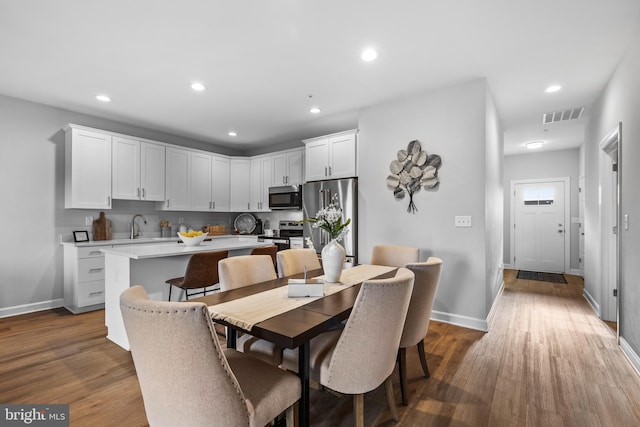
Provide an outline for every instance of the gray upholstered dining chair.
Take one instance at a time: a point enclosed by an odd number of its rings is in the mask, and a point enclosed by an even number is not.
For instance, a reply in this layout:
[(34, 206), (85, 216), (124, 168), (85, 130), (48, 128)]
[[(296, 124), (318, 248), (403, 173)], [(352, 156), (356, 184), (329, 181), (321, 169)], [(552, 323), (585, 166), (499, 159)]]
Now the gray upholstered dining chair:
[(372, 251), (371, 264), (376, 265), (382, 265), (398, 267), (403, 267), (409, 263), (414, 263), (419, 261), (419, 249), (415, 247), (398, 245), (376, 245)]
[[(366, 281), (362, 285), (344, 329), (323, 333), (311, 340), (310, 347), (310, 376), (323, 386), (340, 393), (354, 395), (354, 415), (357, 426), (364, 426), (364, 415), (363, 398), (364, 394), (375, 389), (384, 383), (388, 401), (393, 417), (397, 419), (391, 376), (395, 367), (398, 348), (413, 288), (414, 274), (408, 269), (400, 268), (394, 278)], [(298, 350), (285, 348), (282, 367), (297, 372), (298, 364)], [(380, 317), (380, 307), (384, 307), (385, 315)]]
[(287, 425), (293, 425), (293, 407), (301, 397), (301, 384), (297, 376), (231, 349), (221, 350), (206, 304), (195, 302), (165, 302), (149, 300), (143, 287), (135, 286), (124, 291), (120, 297), (120, 306), (142, 394), (149, 426), (216, 426), (246, 425), (262, 427), (286, 410)]
[(424, 347), (424, 339), (427, 333), (430, 317), (439, 279), (442, 263), (442, 259), (430, 256), (426, 262), (406, 264), (406, 268), (412, 271), (415, 275), (415, 279), (413, 291), (399, 347), (398, 358), (400, 382), (403, 404), (408, 405), (408, 392), (406, 358), (406, 349), (416, 345), (425, 377), (430, 378)]
[[(221, 291), (225, 291), (255, 284), (271, 280), (277, 279), (272, 259), (270, 255), (245, 255), (230, 257), (220, 261), (218, 265)], [(278, 366), (282, 360), (282, 349), (269, 341), (257, 338), (249, 334), (243, 334), (236, 340), (236, 349), (242, 352), (256, 357), (268, 363)]]
[(321, 265), (315, 250), (311, 248), (307, 248), (303, 249), (289, 249), (277, 252), (278, 276), (283, 277), (301, 273), (305, 270), (305, 266), (308, 271), (313, 270), (320, 269)]

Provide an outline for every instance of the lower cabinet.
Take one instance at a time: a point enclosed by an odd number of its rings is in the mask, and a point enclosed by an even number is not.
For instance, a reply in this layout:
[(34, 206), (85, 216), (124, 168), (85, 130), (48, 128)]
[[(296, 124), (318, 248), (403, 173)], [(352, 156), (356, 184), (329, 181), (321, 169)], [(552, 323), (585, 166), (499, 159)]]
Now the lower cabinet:
[(70, 245), (64, 245), (64, 307), (75, 314), (104, 308), (105, 296), (105, 270), (104, 255), (99, 249), (110, 247), (110, 245), (85, 247), (78, 247)]

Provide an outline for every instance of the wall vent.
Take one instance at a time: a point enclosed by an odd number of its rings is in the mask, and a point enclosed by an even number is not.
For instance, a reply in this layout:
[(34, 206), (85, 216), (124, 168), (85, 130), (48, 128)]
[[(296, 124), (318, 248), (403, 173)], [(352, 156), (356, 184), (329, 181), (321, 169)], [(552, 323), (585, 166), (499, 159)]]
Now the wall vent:
[(582, 106), (583, 107), (577, 107), (560, 111), (552, 112), (548, 113), (544, 113), (542, 119), (543, 124), (554, 123), (562, 121), (572, 120), (581, 118), (584, 112), (586, 107)]

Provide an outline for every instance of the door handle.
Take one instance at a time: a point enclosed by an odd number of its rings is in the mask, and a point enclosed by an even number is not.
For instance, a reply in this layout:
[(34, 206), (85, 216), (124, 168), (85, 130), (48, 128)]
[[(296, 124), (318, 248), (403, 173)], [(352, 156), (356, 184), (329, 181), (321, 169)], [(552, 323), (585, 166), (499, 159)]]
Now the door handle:
[(559, 231), (558, 229), (558, 233), (563, 233), (564, 230), (560, 229)]

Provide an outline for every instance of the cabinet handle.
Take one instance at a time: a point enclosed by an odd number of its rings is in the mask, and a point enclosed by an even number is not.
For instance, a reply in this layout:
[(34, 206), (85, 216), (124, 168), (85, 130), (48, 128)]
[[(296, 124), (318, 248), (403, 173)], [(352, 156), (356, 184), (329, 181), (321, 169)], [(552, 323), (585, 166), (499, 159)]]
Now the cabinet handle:
[(111, 196), (107, 196), (107, 204), (110, 208), (111, 206)]
[(89, 269), (89, 273), (97, 273), (102, 271), (104, 269), (102, 268), (91, 268), (93, 269)]
[(166, 207), (169, 208), (170, 206), (170, 199), (167, 199), (166, 203)]
[(146, 193), (144, 187), (142, 190), (142, 198), (145, 199), (146, 197)]
[(212, 209), (215, 209), (215, 201), (212, 201)]
[(329, 176), (333, 175), (332, 174), (332, 169), (330, 165), (328, 168), (329, 172)]
[(99, 255), (102, 253), (99, 251), (93, 251), (89, 252), (89, 255)]
[(89, 296), (95, 296), (103, 294), (103, 291), (97, 291), (89, 293)]
[(248, 202), (247, 205), (247, 209), (250, 210), (250, 202)]

